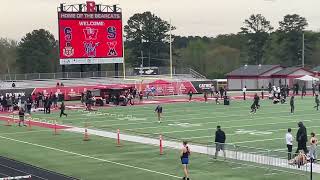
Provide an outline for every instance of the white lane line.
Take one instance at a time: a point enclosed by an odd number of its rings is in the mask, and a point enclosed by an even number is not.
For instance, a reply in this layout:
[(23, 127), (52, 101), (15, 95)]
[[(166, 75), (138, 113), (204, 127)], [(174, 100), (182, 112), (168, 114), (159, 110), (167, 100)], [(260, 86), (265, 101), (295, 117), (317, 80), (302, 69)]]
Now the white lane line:
[(18, 172), (30, 175), (32, 175), (32, 177), (36, 177), (44, 180), (50, 180), (33, 174), (28, 173), (22, 170), (21, 170), (11, 167), (1, 164), (0, 165), (0, 166), (13, 170)]
[[(139, 122), (135, 123), (126, 123), (112, 124), (109, 126), (120, 126), (133, 125), (150, 124), (154, 124), (156, 120), (152, 119), (147, 119), (146, 117), (146, 120), (139, 120)], [(196, 120), (209, 119), (226, 118), (235, 117), (233, 116), (200, 116), (202, 117), (194, 118), (183, 118), (183, 120), (179, 120), (184, 122), (189, 120), (191, 121)], [(95, 121), (81, 122), (84, 123), (96, 123), (94, 124), (103, 123), (108, 123), (108, 125), (110, 121), (108, 120), (103, 120), (101, 121)], [(158, 128), (158, 126), (152, 126), (150, 127), (140, 128), (136, 128), (126, 129), (129, 130), (134, 130), (151, 128)], [(165, 123), (168, 122), (175, 122), (179, 121), (177, 119), (173, 120), (166, 120), (167, 117), (165, 115), (163, 118)], [(255, 117), (254, 120), (265, 119), (274, 119), (274, 117)], [(317, 116), (319, 114), (311, 113), (310, 114), (296, 115), (294, 117), (297, 117), (309, 115), (313, 116)], [(219, 121), (215, 121), (218, 123), (226, 123), (231, 122), (233, 121), (229, 121), (221, 120)], [(292, 115), (286, 115), (282, 116), (278, 116), (278, 118), (280, 118), (293, 117)], [(127, 120), (124, 122), (128, 122), (133, 121), (135, 120)], [(248, 117), (248, 115), (245, 115), (245, 118), (249, 118)], [(114, 120), (117, 121), (124, 121), (122, 120)], [(143, 121), (149, 121), (147, 122), (141, 122)], [(264, 113), (267, 114), (271, 114), (269, 113)], [(201, 122), (197, 122), (200, 123), (201, 125)], [(236, 116), (239, 117), (239, 116), (240, 115)], [(247, 122), (248, 119), (246, 119)]]
[(273, 138), (271, 139), (262, 139), (249, 141), (235, 142), (231, 142), (231, 144), (241, 144), (245, 143), (258, 142), (268, 141), (281, 140), (282, 139), (282, 140), (285, 138)]
[(64, 153), (73, 155), (81, 157), (95, 160), (112, 164), (129, 168), (137, 169), (142, 171), (149, 172), (166, 176), (174, 178), (181, 179), (181, 177), (165, 173), (152, 170), (144, 168), (139, 167), (117, 162), (99, 158), (94, 157), (87, 155), (82, 154), (70, 151), (60, 149), (42, 145), (34, 143), (26, 142), (28, 141), (23, 141), (15, 139), (2, 136), (0, 136), (1, 139), (4, 139), (19, 143), (26, 144), (51, 150)]
[[(248, 127), (261, 126), (267, 125), (284, 124), (291, 123), (295, 123), (298, 121), (288, 121), (286, 122), (276, 122), (272, 123), (256, 124), (252, 124), (240, 126), (235, 126), (223, 127), (223, 129), (238, 128)], [(216, 129), (216, 127), (212, 128), (198, 129), (185, 130), (181, 131), (173, 131), (161, 132), (164, 134), (178, 133), (189, 132), (198, 131), (209, 130)], [(309, 122), (312, 120), (304, 120), (304, 122)]]
[(39, 130), (35, 131), (34, 130), (30, 131), (22, 132), (6, 133), (0, 133), (0, 135), (10, 135), (23, 134), (27, 134), (41, 132), (45, 132), (54, 131), (52, 130)]

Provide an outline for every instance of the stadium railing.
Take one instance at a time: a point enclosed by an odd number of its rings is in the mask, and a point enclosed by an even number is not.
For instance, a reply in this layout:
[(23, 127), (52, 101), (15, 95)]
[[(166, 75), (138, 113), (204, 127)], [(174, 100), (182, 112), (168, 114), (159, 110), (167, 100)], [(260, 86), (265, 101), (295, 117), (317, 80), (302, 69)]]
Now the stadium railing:
[[(224, 144), (224, 147), (226, 155), (226, 160), (231, 161), (241, 162), (242, 165), (245, 161), (246, 163), (245, 165), (257, 166), (272, 170), (290, 172), (293, 170), (297, 170), (293, 172), (303, 175), (310, 174), (311, 166), (310, 162), (300, 165), (292, 163), (291, 164), (292, 160), (288, 160), (288, 152), (281, 150), (274, 150), (266, 149), (235, 145), (236, 144)], [(215, 159), (216, 147), (216, 143), (212, 142), (207, 145), (207, 147), (209, 159)], [(223, 153), (221, 150), (218, 154), (217, 158), (223, 157)], [(292, 159), (295, 159), (294, 152), (292, 154)], [(318, 171), (317, 167), (314, 171)]]
[[(15, 74), (0, 74), (0, 80), (4, 81), (8, 81), (29, 80), (50, 79), (60, 79), (67, 78), (65, 79), (71, 78), (69, 79), (83, 78), (87, 78), (108, 77), (123, 77), (123, 71), (119, 71), (118, 73), (114, 71), (91, 71), (89, 72), (69, 72), (61, 73), (63, 72), (51, 73), (37, 73)], [(191, 73), (200, 75), (199, 73), (189, 68), (175, 68), (174, 66), (173, 70), (173, 74), (175, 75), (184, 74), (191, 74)], [(159, 67), (159, 75), (166, 75), (170, 74), (170, 68), (168, 67)], [(133, 68), (127, 68), (126, 71), (126, 76), (133, 76), (137, 75), (134, 72)]]

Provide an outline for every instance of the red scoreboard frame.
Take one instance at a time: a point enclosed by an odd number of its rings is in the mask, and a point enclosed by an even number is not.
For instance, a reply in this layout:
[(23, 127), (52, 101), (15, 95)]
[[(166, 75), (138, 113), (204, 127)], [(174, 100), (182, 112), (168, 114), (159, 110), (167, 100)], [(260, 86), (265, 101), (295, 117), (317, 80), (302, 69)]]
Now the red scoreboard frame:
[(58, 12), (59, 35), (60, 65), (73, 64), (95, 64), (118, 63), (123, 63), (123, 39), (122, 18), (122, 14), (117, 12)]

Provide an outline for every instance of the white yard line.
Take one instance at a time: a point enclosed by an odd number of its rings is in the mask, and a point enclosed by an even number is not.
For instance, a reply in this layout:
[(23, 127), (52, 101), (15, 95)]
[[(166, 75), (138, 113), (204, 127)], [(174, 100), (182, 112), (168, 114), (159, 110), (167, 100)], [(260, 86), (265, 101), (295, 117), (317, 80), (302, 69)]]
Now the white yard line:
[[(124, 120), (119, 119), (117, 120), (108, 120), (96, 121), (80, 122), (83, 123), (96, 123), (94, 124), (103, 123), (109, 123), (115, 121), (115, 122), (124, 121), (124, 123), (112, 124), (110, 125), (115, 126), (119, 126), (134, 125), (149, 124), (153, 124), (157, 121), (155, 121), (156, 117), (154, 115), (154, 118), (147, 118), (144, 120), (133, 120), (135, 119), (129, 120), (128, 119)], [(176, 120), (166, 120), (167, 116), (163, 116), (163, 121), (164, 123), (171, 122), (177, 122), (182, 121), (184, 122), (189, 120), (191, 121), (196, 120), (209, 119), (228, 118), (236, 116), (239, 117), (239, 115), (235, 115), (229, 116), (203, 116), (196, 118), (184, 118), (180, 120), (174, 119)], [(311, 114), (291, 115), (278, 116), (278, 118), (295, 117), (297, 117), (309, 115), (313, 116), (317, 116), (320, 114), (311, 113)], [(272, 119), (275, 117), (260, 117), (250, 116), (249, 114), (247, 115), (242, 116), (246, 118), (250, 117), (250, 121), (252, 119), (256, 120), (263, 119)], [(150, 128), (158, 128), (158, 126), (152, 126), (150, 127), (141, 128), (137, 128), (127, 129), (130, 130), (134, 130)], [(215, 122), (220, 123), (226, 123), (231, 122), (233, 121), (228, 121), (223, 120), (219, 121), (215, 121)], [(138, 122), (131, 123), (129, 122), (132, 121), (136, 121)], [(93, 117), (96, 119), (97, 119), (97, 117)], [(268, 114), (270, 113), (265, 113)], [(189, 115), (184, 115), (187, 116)], [(148, 122), (143, 122), (146, 121)]]
[(231, 144), (240, 144), (247, 143), (256, 142), (271, 141), (278, 140), (282, 140), (285, 138), (274, 138), (272, 139), (263, 139), (255, 140), (238, 142), (231, 142)]
[(84, 158), (91, 159), (102, 162), (104, 162), (116, 165), (125, 167), (139, 170), (151, 173), (153, 173), (169, 177), (180, 179), (181, 177), (161, 172), (148, 169), (130, 165), (109, 160), (95, 157), (87, 155), (74, 152), (56, 148), (38, 144), (20, 140), (15, 139), (3, 136), (0, 136), (1, 139), (3, 139), (15, 142), (29, 145), (39, 147), (41, 148), (50, 150), (60, 152), (67, 154), (73, 155)]
[(0, 133), (0, 135), (10, 135), (23, 134), (27, 134), (41, 132), (49, 132), (54, 130), (35, 130), (37, 131), (33, 130), (29, 130), (31, 131), (21, 132), (7, 133)]
[[(298, 121), (288, 121), (286, 122), (276, 122), (270, 123), (256, 124), (252, 124), (239, 126), (235, 126), (223, 127), (223, 129), (238, 128), (248, 127), (261, 126), (269, 125), (284, 124), (291, 123), (295, 123)], [(178, 133), (189, 132), (199, 131), (210, 130), (217, 129), (215, 128), (207, 128), (203, 129), (204, 128), (200, 129), (195, 129), (185, 130), (173, 131), (161, 132), (164, 134)], [(304, 122), (308, 122), (308, 121), (310, 122), (311, 120), (304, 120)]]

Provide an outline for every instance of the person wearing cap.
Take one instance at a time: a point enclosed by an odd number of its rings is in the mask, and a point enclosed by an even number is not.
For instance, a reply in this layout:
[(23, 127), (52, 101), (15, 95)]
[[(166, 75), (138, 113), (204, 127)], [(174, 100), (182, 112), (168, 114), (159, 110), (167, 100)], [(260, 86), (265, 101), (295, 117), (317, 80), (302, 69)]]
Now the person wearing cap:
[(308, 142), (307, 134), (307, 130), (305, 126), (304, 126), (302, 122), (299, 122), (298, 125), (299, 128), (296, 135), (296, 140), (298, 143), (298, 147), (296, 151), (296, 155), (299, 151), (299, 150), (303, 150), (306, 154), (308, 151), (306, 146), (307, 140)]

